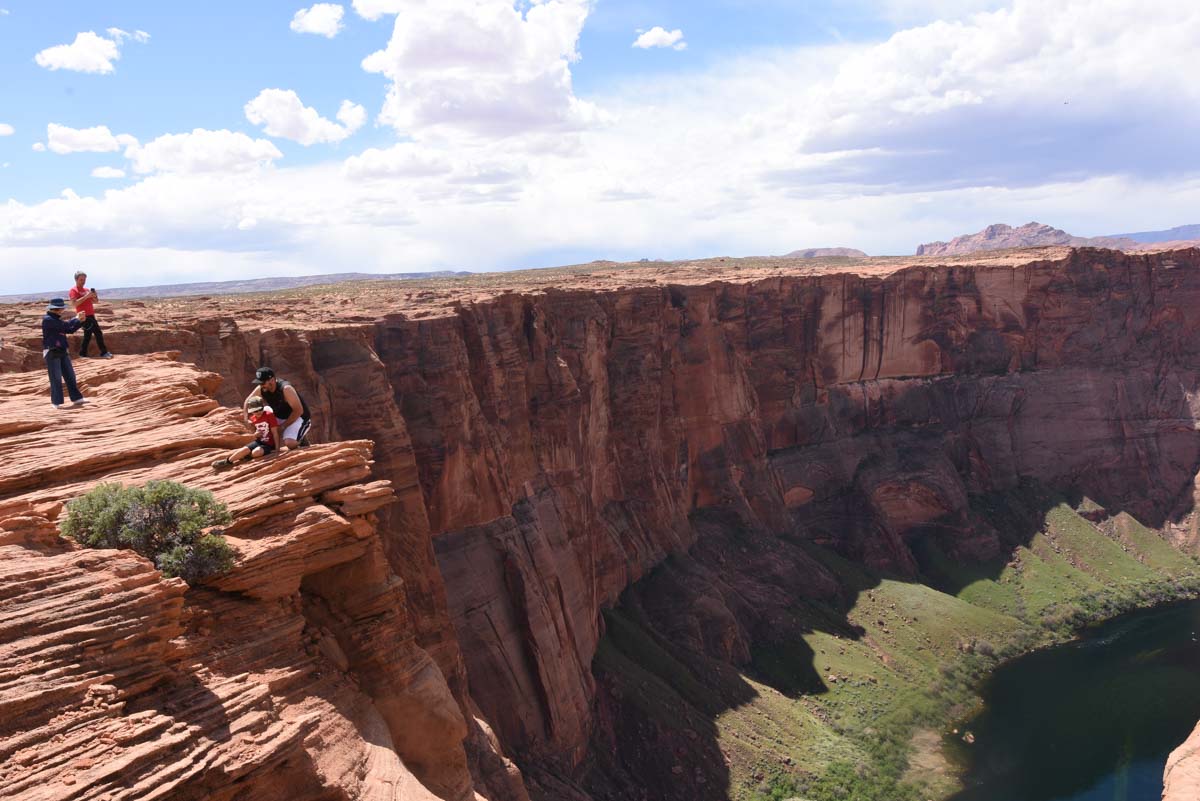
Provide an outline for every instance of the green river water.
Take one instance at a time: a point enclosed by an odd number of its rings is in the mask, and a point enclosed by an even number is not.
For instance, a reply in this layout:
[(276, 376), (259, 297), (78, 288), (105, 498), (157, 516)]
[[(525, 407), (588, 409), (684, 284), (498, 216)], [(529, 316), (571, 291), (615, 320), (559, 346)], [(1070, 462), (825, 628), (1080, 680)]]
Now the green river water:
[(1169, 752), (1182, 743), (1200, 719), (1200, 600), (1130, 615), (1097, 627), (1078, 641), (1021, 658), (997, 670), (984, 689), (985, 711), (965, 726), (976, 738), (972, 746), (954, 738), (950, 748), (967, 767), (967, 790), (953, 797), (953, 801), (1160, 801), (1163, 769)]

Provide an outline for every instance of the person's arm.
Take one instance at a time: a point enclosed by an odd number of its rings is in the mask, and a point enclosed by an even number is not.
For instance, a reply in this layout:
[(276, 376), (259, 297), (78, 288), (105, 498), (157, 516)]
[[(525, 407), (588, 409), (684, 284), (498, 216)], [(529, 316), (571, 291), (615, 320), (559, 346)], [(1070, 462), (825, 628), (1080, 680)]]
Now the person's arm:
[(295, 388), (289, 385), (284, 388), (284, 397), (288, 404), (291, 408), (291, 412), (286, 421), (280, 425), (285, 429), (302, 416), (303, 406)]
[(245, 420), (250, 422), (250, 415), (247, 408), (247, 405), (252, 398), (261, 396), (261, 391), (259, 387), (255, 387), (245, 399), (242, 407)]
[(79, 306), (88, 301), (89, 298), (95, 295), (94, 290), (90, 290), (86, 293), (79, 295), (77, 295), (73, 288), (69, 294), (69, 300), (76, 310)]

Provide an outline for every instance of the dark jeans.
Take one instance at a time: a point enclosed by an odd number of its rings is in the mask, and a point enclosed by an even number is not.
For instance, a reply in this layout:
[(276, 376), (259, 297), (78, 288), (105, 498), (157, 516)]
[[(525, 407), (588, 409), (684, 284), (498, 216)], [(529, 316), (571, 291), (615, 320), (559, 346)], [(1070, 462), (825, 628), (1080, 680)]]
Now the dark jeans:
[(76, 377), (70, 357), (66, 351), (50, 350), (45, 356), (50, 382), (51, 399), (53, 404), (60, 405), (64, 403), (62, 384), (65, 379), (70, 399), (75, 402), (83, 397), (76, 384)]
[(105, 346), (101, 328), (97, 318), (93, 314), (86, 317), (83, 327), (83, 335), (82, 342), (80, 346), (80, 356), (86, 356), (92, 336), (95, 336), (97, 346), (101, 356), (108, 352)]

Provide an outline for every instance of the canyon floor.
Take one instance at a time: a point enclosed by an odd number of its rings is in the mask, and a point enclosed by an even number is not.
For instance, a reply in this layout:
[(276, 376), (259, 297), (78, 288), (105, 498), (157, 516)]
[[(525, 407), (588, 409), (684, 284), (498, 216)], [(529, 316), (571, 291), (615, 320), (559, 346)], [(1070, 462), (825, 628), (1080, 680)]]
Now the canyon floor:
[[(1200, 463), (1200, 335), (1188, 312), (1200, 298), (1200, 250), (1140, 254), (1046, 248), (946, 258), (860, 259), (714, 259), (684, 263), (610, 264), (410, 282), (362, 282), (259, 295), (102, 302), (98, 311), (115, 360), (75, 362), (91, 406), (54, 413), (46, 396), (35, 305), (0, 305), (0, 547), (5, 550), (0, 602), (0, 791), (17, 798), (203, 798), (684, 799), (833, 798), (850, 783), (864, 800), (946, 795), (957, 772), (941, 753), (946, 723), (970, 711), (975, 683), (1000, 659), (1069, 636), (1077, 625), (1197, 591), (1195, 485)], [(96, 483), (165, 477), (211, 490), (234, 510), (235, 570), (201, 588), (159, 578), (150, 563), (127, 552), (81, 552), (56, 536), (64, 503)], [(296, 382), (314, 409), (315, 447), (216, 475), (207, 463), (247, 435), (235, 412), (259, 363)], [(1170, 791), (1189, 799), (1194, 745), (1172, 761)]]

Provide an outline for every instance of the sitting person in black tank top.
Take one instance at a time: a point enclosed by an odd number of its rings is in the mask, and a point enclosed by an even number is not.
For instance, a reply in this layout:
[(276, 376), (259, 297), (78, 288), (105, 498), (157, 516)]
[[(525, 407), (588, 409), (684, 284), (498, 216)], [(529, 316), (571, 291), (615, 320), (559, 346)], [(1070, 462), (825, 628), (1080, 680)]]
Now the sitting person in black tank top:
[(251, 398), (261, 398), (266, 405), (270, 407), (279, 421), (279, 427), (283, 445), (290, 449), (308, 443), (305, 441), (311, 422), (310, 412), (305, 402), (296, 389), (288, 382), (277, 378), (272, 368), (260, 366), (253, 383), (257, 385), (247, 398), (243, 405), (244, 414)]

